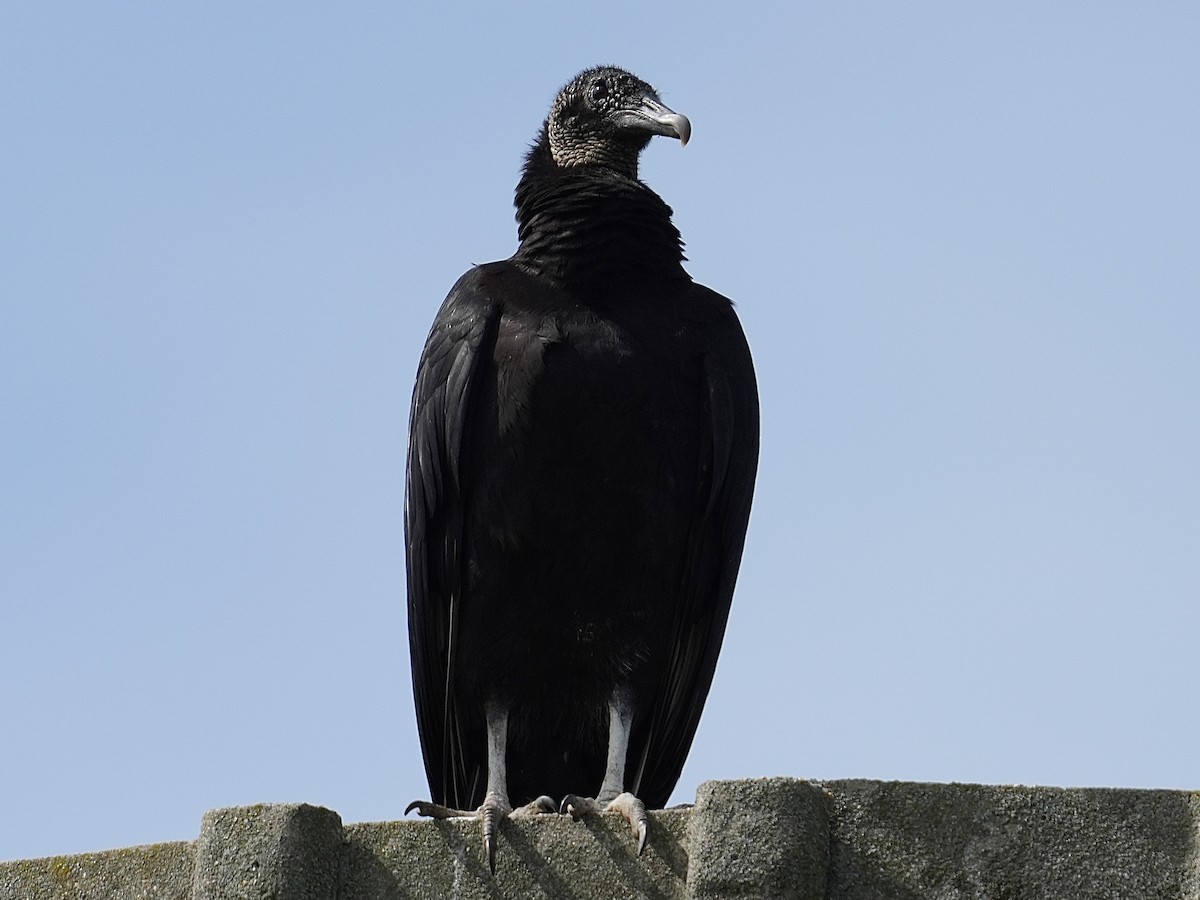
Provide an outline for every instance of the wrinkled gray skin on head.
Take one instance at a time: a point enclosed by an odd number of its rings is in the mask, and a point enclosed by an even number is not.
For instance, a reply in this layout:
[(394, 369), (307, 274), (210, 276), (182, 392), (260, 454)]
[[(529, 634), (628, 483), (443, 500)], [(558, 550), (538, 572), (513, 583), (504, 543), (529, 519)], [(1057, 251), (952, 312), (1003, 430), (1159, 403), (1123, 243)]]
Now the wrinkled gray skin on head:
[(654, 135), (673, 137), (686, 144), (692, 130), (688, 119), (663, 105), (655, 89), (630, 73), (615, 67), (597, 67), (583, 72), (562, 89), (556, 98), (546, 123), (546, 129), (552, 158), (558, 166), (569, 167), (593, 165), (607, 167), (633, 178), (637, 176), (637, 156)]

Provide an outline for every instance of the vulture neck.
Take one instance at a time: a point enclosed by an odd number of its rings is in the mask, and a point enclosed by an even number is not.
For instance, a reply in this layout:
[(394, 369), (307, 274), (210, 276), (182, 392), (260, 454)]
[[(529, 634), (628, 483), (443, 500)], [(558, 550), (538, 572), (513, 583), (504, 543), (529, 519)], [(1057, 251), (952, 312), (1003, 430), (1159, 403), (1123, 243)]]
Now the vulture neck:
[(544, 131), (530, 152), (516, 190), (519, 247), (513, 259), (522, 266), (579, 294), (604, 295), (611, 287), (643, 282), (689, 278), (681, 265), (684, 259), (680, 234), (671, 221), (671, 209), (657, 194), (635, 177), (600, 166), (559, 167), (552, 159)]

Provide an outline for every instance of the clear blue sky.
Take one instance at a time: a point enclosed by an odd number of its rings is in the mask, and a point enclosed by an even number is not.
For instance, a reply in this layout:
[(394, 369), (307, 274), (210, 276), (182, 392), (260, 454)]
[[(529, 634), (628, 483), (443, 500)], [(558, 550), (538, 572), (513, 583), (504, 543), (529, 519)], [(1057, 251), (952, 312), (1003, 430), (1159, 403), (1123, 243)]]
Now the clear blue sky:
[(675, 209), (695, 278), (736, 299), (757, 360), (765, 422), (759, 485), (743, 570), (717, 679), (675, 801), (689, 801), (701, 780), (769, 775), (1198, 788), (1200, 580), (1200, 7), (1194, 3), (647, 4), (612, 0), (606, 4), (445, 5), (241, 3), (7, 4), (0, 28), (0, 860), (195, 837), (205, 808), (265, 801), (324, 803), (350, 821), (399, 818), (407, 801), (426, 795), (408, 684), (401, 515), (408, 398), (420, 347), (441, 298), (468, 265), (508, 256), (516, 246), (511, 197), (522, 156), (558, 87), (586, 65), (617, 62), (652, 82), (695, 126), (691, 144), (657, 140), (641, 172)]

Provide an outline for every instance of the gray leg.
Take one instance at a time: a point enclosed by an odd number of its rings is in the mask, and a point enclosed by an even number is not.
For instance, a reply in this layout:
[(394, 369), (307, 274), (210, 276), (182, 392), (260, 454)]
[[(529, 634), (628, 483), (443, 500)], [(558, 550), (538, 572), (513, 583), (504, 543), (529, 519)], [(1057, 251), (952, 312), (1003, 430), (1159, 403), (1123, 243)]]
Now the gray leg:
[(648, 817), (643, 802), (631, 793), (625, 791), (625, 769), (632, 723), (632, 713), (624, 696), (618, 690), (609, 702), (609, 736), (605, 776), (597, 798), (582, 798), (572, 794), (563, 799), (560, 811), (578, 818), (586, 814), (607, 811), (618, 812), (625, 818), (638, 842), (638, 855), (644, 848), (648, 833)]

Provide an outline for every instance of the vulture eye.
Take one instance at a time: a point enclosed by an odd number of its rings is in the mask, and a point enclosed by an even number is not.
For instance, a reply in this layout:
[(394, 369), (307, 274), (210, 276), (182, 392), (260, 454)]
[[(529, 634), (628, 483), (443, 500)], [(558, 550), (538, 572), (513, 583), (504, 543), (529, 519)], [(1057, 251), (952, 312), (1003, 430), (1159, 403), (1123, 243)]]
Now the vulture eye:
[(606, 98), (609, 93), (609, 85), (607, 80), (598, 80), (591, 86), (590, 99), (594, 101), (600, 101)]

